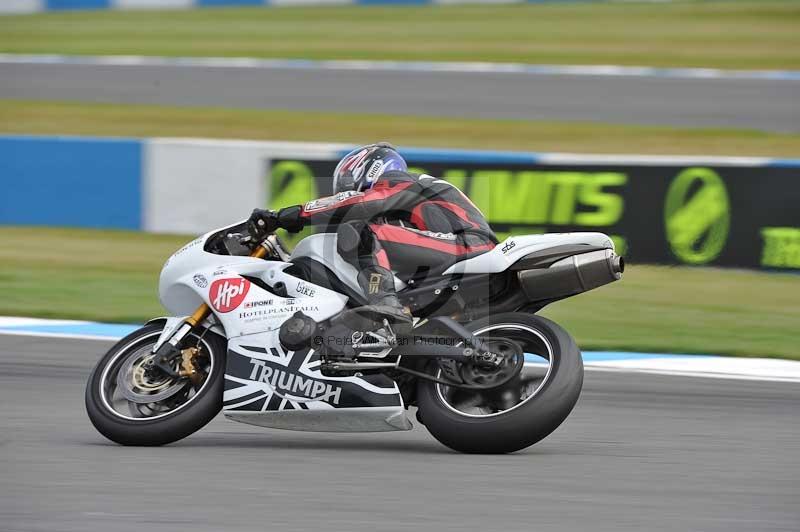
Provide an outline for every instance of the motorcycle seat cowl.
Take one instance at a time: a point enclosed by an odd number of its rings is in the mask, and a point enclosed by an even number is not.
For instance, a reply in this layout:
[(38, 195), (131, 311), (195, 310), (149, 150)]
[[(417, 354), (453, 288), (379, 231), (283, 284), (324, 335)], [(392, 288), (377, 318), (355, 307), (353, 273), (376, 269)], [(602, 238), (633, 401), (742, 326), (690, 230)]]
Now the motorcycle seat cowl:
[(508, 270), (511, 266), (524, 257), (532, 253), (559, 246), (572, 245), (584, 245), (614, 250), (614, 245), (611, 239), (605, 234), (592, 232), (575, 232), (573, 233), (550, 233), (534, 235), (512, 236), (501, 242), (492, 250), (477, 256), (458, 262), (443, 272), (444, 275), (462, 274), (479, 274), (498, 273)]

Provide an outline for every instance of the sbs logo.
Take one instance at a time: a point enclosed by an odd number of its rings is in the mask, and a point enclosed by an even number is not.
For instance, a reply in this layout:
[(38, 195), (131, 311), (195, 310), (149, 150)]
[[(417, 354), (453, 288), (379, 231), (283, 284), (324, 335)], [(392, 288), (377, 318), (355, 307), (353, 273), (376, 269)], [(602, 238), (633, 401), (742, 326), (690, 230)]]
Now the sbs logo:
[(716, 172), (708, 168), (697, 167), (684, 170), (677, 175), (669, 187), (666, 195), (664, 211), (666, 238), (674, 255), (685, 264), (704, 264), (716, 258), (722, 251), (726, 243), (730, 225), (730, 206), (727, 192), (724, 182)]

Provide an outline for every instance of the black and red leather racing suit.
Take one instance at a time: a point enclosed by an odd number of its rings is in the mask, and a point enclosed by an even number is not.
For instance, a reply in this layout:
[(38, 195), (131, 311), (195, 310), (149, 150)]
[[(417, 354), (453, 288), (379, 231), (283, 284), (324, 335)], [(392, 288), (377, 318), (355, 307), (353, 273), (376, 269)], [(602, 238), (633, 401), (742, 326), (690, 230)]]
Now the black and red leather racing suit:
[(338, 233), (339, 251), (347, 261), (360, 270), (376, 265), (392, 270), (403, 280), (420, 280), (426, 277), (439, 274), (458, 261), (486, 252), (494, 248), (498, 240), (480, 211), (459, 189), (445, 181), (428, 176), (395, 171), (383, 174), (368, 192), (345, 192), (281, 210), (278, 216), (281, 226), (296, 231), (307, 225), (326, 226), (328, 231)]

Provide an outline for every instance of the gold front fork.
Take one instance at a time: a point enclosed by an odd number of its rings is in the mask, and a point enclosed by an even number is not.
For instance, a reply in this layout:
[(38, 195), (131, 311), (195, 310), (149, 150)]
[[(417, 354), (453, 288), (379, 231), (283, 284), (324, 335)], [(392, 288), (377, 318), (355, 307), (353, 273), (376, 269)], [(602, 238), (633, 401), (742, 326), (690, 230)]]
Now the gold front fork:
[[(177, 350), (177, 344), (199, 324), (203, 322), (210, 314), (211, 311), (207, 303), (203, 303), (196, 310), (184, 323), (180, 328), (167, 343)], [(197, 348), (192, 347), (181, 351), (182, 358), (181, 363), (181, 367), (178, 373), (179, 376), (188, 377), (198, 386), (201, 378), (194, 366), (194, 358), (199, 352)], [(251, 254), (250, 257), (257, 258), (263, 258), (267, 255), (268, 251), (263, 245), (259, 245)]]

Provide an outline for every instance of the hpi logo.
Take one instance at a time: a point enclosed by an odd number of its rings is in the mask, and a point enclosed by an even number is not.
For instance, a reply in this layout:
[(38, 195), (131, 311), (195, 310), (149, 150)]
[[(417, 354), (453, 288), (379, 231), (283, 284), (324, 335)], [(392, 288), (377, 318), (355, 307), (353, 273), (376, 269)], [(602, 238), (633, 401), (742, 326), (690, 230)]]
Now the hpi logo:
[(230, 312), (238, 308), (249, 291), (250, 283), (247, 279), (241, 278), (228, 278), (224, 279), (218, 279), (213, 282), (209, 291), (209, 295), (213, 308), (219, 312), (224, 313)]

